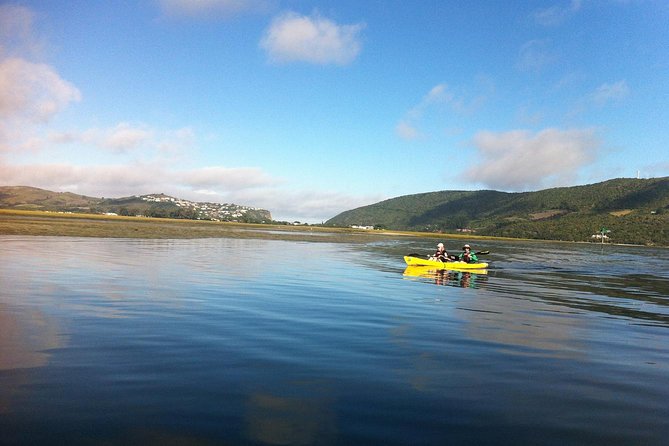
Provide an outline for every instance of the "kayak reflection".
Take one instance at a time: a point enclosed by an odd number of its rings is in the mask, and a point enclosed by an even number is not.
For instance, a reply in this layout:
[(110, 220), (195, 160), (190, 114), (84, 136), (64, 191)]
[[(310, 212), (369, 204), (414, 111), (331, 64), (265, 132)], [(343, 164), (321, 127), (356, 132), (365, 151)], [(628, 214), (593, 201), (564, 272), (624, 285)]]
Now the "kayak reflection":
[(418, 266), (407, 266), (403, 274), (406, 277), (412, 277), (429, 279), (433, 280), (435, 284), (439, 285), (459, 287), (470, 288), (478, 288), (481, 284), (486, 282), (488, 271), (484, 269), (472, 271), (464, 271), (441, 269), (436, 269), (432, 267)]

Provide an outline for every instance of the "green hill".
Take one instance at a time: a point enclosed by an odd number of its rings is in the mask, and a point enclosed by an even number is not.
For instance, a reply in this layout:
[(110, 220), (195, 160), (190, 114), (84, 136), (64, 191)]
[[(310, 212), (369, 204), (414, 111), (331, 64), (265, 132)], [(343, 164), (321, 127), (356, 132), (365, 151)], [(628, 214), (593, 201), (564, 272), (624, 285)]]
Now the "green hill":
[(555, 188), (532, 192), (509, 193), (490, 190), (472, 191), (444, 191), (402, 196), (344, 212), (327, 221), (326, 226), (371, 225), (385, 229), (453, 233), (470, 232), (478, 235), (557, 240), (581, 241), (592, 240), (592, 236), (604, 226), (612, 231), (608, 235), (612, 242), (669, 246), (669, 177), (650, 179), (615, 179), (591, 185)]
[(113, 214), (131, 216), (137, 215), (151, 217), (198, 219), (229, 221), (255, 223), (270, 222), (273, 218), (268, 210), (233, 204), (225, 204), (206, 202), (194, 202), (176, 198), (161, 194), (155, 194), (117, 198), (99, 198), (80, 195), (68, 192), (55, 192), (32, 187), (20, 186), (2, 186), (0, 190), (0, 208), (80, 213)]
[(82, 212), (100, 203), (101, 199), (76, 194), (68, 192), (54, 192), (38, 188), (22, 186), (4, 186), (0, 188), (0, 207), (4, 208), (8, 208), (32, 210), (38, 210)]

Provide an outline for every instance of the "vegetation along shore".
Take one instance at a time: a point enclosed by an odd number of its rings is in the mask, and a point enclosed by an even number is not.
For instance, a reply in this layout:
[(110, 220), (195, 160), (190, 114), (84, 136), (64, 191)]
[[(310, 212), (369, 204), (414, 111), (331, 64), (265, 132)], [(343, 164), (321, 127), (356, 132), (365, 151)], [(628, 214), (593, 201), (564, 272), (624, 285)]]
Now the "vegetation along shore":
[[(394, 235), (417, 235), (444, 238), (482, 239), (486, 238), (545, 240), (573, 242), (599, 242), (654, 246), (669, 246), (669, 177), (648, 179), (616, 179), (590, 185), (548, 189), (534, 192), (512, 193), (486, 190), (476, 191), (442, 191), (403, 196), (343, 212), (320, 225), (275, 221), (268, 210), (239, 205), (189, 201), (161, 194), (155, 194), (117, 198), (99, 198), (22, 186), (0, 186), (0, 209), (11, 212), (3, 223), (5, 232), (41, 235), (75, 235), (107, 237), (166, 238), (221, 237), (305, 238), (321, 233), (321, 240), (331, 239), (334, 233), (340, 239), (351, 236), (368, 237)], [(71, 216), (70, 220), (57, 220), (63, 216)]]
[(439, 239), (468, 240), (482, 241), (489, 240), (533, 240), (507, 237), (487, 236), (467, 234), (437, 234), (430, 232), (383, 230), (370, 230), (316, 226), (296, 226), (221, 222), (202, 220), (193, 220), (88, 214), (62, 213), (42, 211), (28, 211), (0, 209), (0, 235), (47, 236), (164, 239), (226, 238), (259, 239), (322, 242), (360, 243), (375, 239), (391, 237), (419, 237)]
[(27, 211), (0, 209), (0, 235), (57, 236), (116, 238), (182, 239), (228, 237), (226, 238), (265, 239), (328, 242), (350, 242), (363, 241), (388, 235), (383, 231), (367, 231), (344, 228), (326, 228), (315, 226), (299, 226), (237, 223), (202, 220), (121, 216), (75, 213), (62, 213), (42, 211)]

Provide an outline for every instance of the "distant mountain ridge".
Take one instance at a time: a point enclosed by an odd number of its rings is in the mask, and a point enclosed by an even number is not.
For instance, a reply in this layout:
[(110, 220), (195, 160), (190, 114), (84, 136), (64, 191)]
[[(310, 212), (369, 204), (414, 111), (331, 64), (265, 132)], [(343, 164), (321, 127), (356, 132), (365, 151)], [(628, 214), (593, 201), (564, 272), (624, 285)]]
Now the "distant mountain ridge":
[(26, 186), (0, 186), (0, 208), (53, 211), (60, 212), (87, 212), (100, 214), (139, 215), (150, 217), (161, 217), (229, 221), (255, 223), (268, 223), (272, 221), (271, 213), (267, 210), (253, 207), (233, 204), (224, 204), (209, 202), (195, 202), (181, 199), (162, 194), (153, 194), (116, 198), (99, 198), (80, 195), (69, 192), (57, 192)]
[(618, 243), (644, 244), (669, 246), (669, 177), (649, 179), (614, 179), (590, 185), (547, 189), (533, 192), (510, 193), (491, 190), (471, 191), (442, 191), (402, 196), (344, 212), (327, 221), (324, 225), (333, 226), (372, 225), (379, 228), (402, 230), (453, 233), (469, 232), (481, 235), (554, 240), (582, 241), (589, 240), (603, 228), (610, 230), (607, 237)]

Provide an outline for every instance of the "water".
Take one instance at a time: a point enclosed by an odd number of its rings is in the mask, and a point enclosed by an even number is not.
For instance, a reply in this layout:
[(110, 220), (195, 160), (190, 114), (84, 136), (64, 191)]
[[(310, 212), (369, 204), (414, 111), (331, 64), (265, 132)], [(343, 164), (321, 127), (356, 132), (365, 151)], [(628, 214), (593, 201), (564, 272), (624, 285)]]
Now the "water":
[[(231, 239), (181, 240), (129, 240), (0, 236), (0, 444), (215, 444), (248, 445), (369, 444), (399, 445), (436, 444), (516, 445), (655, 445), (666, 444), (669, 431), (669, 257), (667, 250), (610, 246), (487, 241), (480, 249), (490, 249), (488, 274), (448, 273), (414, 273), (405, 269), (402, 254), (431, 251), (435, 242), (427, 239), (391, 239), (357, 244)], [(458, 248), (454, 241), (446, 241), (447, 248)]]

